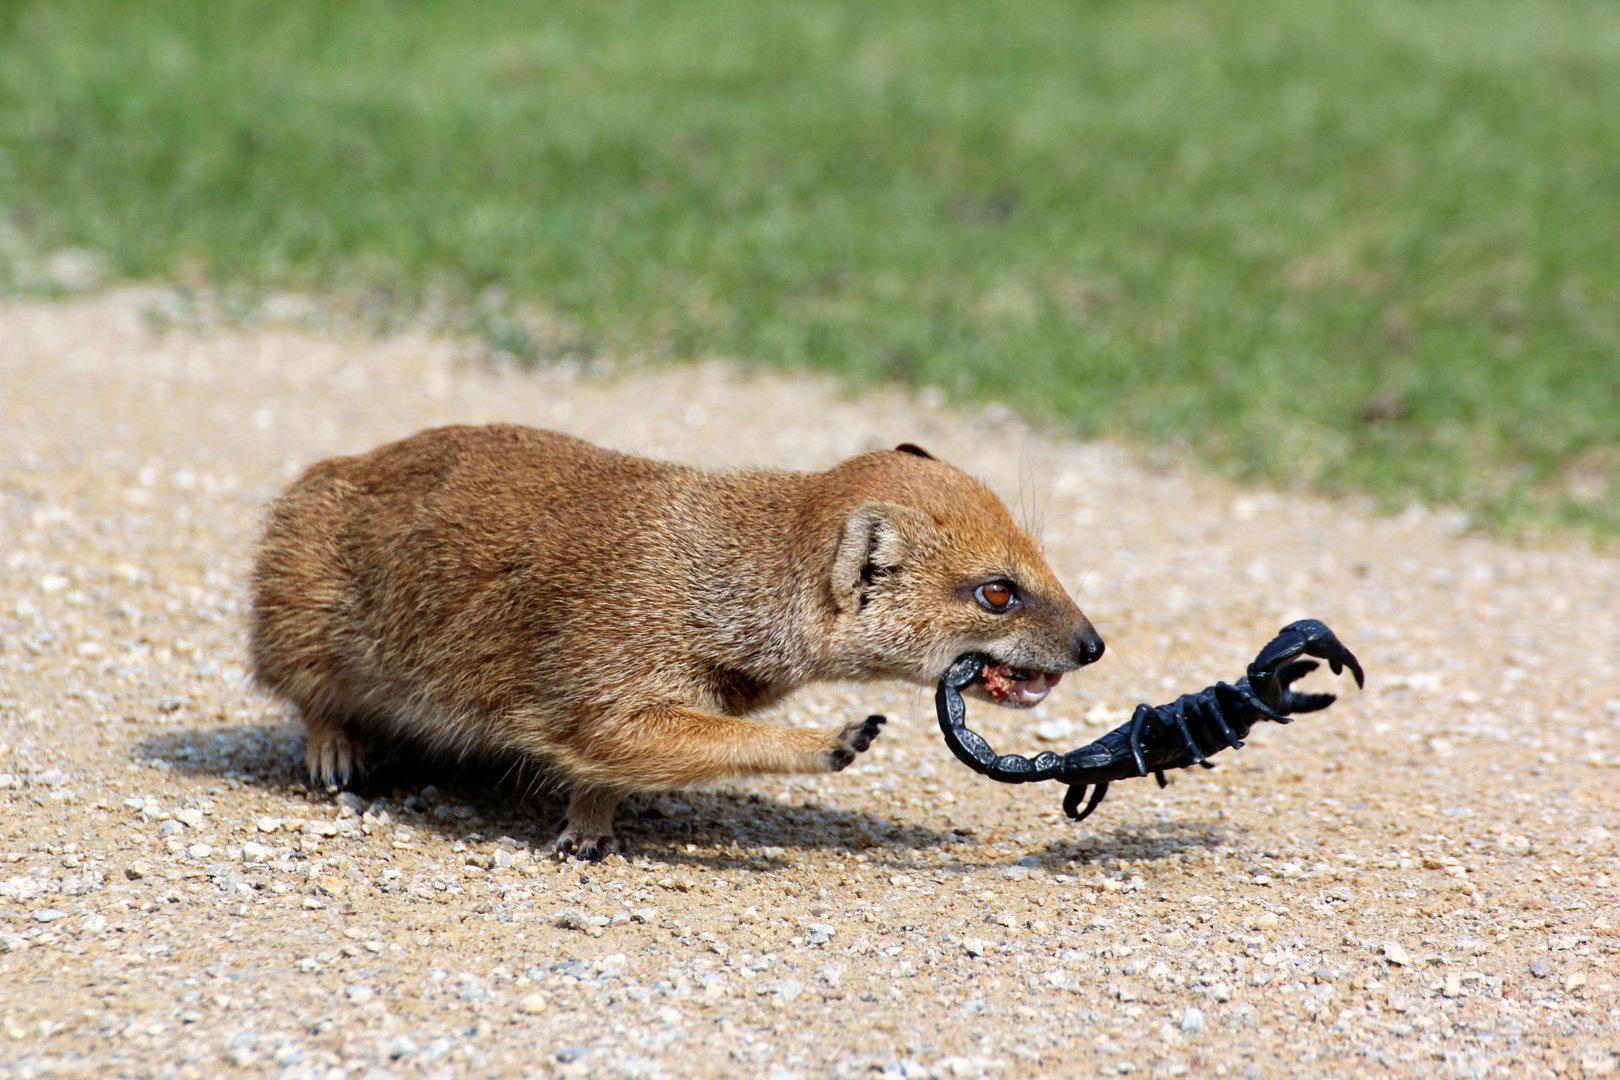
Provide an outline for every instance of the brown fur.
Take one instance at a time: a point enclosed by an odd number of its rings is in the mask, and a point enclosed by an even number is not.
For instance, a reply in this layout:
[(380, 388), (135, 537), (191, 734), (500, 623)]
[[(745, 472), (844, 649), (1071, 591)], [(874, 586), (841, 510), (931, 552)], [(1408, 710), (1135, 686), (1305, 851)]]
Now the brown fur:
[[(251, 578), (251, 663), (259, 684), (296, 705), (309, 732), (307, 763), (317, 781), (342, 782), (363, 765), (363, 736), (395, 737), (459, 754), (517, 752), (542, 762), (574, 788), (568, 826), (558, 846), (592, 855), (609, 848), (612, 812), (622, 795), (768, 772), (819, 772), (840, 768), (869, 743), (876, 725), (843, 724), (824, 731), (795, 730), (744, 718), (810, 681), (896, 678), (931, 687), (955, 657), (972, 649), (1027, 669), (1061, 673), (1095, 658), (1102, 645), (1028, 537), (985, 486), (912, 446), (860, 456), (819, 474), (756, 470), (712, 473), (612, 452), (564, 435), (511, 425), (436, 428), (361, 455), (315, 465), (272, 505)], [(1016, 583), (1023, 602), (1008, 614), (994, 615), (973, 599), (973, 588), (992, 578)]]

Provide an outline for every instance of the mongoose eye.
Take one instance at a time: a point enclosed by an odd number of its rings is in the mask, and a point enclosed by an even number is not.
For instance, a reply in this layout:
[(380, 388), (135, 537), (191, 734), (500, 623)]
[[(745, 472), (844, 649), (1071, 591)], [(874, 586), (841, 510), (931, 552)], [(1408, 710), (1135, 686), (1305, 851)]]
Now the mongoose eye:
[(1010, 583), (998, 581), (979, 586), (974, 593), (975, 599), (987, 610), (998, 614), (1007, 612), (1017, 601), (1017, 593)]

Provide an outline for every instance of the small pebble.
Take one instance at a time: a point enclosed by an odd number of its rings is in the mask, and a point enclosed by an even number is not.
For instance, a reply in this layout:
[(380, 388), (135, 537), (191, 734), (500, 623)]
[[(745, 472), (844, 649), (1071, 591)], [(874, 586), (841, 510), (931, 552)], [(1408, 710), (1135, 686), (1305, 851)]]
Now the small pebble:
[(419, 1046), (409, 1035), (401, 1035), (387, 1040), (380, 1044), (379, 1049), (392, 1060), (398, 1061), (410, 1056), (418, 1051)]
[(1383, 947), (1383, 955), (1390, 963), (1399, 966), (1410, 966), (1412, 962), (1410, 957), (1406, 950), (1397, 942), (1387, 942)]
[(567, 910), (557, 917), (556, 924), (560, 928), (573, 930), (586, 931), (607, 926), (611, 920), (605, 916), (588, 916), (574, 910)]
[(1199, 1034), (1205, 1029), (1205, 1017), (1203, 1011), (1195, 1007), (1189, 1007), (1184, 1012), (1180, 1020), (1179, 1026), (1181, 1031), (1188, 1034)]
[(991, 949), (990, 944), (983, 939), (974, 937), (965, 939), (962, 944), (964, 949), (969, 956), (978, 957), (983, 957), (988, 955)]
[(1544, 959), (1535, 959), (1529, 965), (1529, 970), (1531, 974), (1537, 978), (1546, 978), (1551, 974), (1552, 970), (1551, 965)]
[(67, 917), (67, 913), (58, 909), (50, 908), (44, 909), (33, 911), (33, 917), (37, 922), (44, 923), (50, 923)]
[(538, 1015), (547, 1011), (549, 1002), (543, 994), (534, 993), (518, 998), (514, 1003), (515, 1010), (526, 1015)]

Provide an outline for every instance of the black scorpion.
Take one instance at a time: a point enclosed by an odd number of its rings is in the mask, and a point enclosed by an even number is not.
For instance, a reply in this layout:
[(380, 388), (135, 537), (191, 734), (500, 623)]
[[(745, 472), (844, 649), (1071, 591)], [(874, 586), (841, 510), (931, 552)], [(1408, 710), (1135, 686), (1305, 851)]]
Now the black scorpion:
[[(939, 682), (936, 697), (938, 719), (947, 745), (958, 759), (978, 773), (1008, 784), (1052, 780), (1070, 785), (1062, 806), (1070, 818), (1083, 821), (1102, 802), (1112, 781), (1154, 774), (1161, 788), (1167, 784), (1164, 771), (1198, 765), (1211, 768), (1206, 759), (1226, 747), (1241, 748), (1252, 726), (1263, 719), (1287, 725), (1293, 714), (1323, 710), (1335, 700), (1335, 694), (1294, 692), (1290, 684), (1319, 666), (1315, 661), (1295, 659), (1305, 654), (1325, 659), (1335, 675), (1349, 668), (1359, 688), (1365, 684), (1361, 664), (1323, 622), (1304, 619), (1286, 626), (1263, 648), (1237, 684), (1220, 683), (1161, 706), (1138, 705), (1130, 721), (1096, 741), (1061, 755), (1045, 751), (1030, 759), (1016, 754), (998, 755), (983, 737), (967, 728), (962, 690), (972, 684), (993, 661), (980, 653), (958, 657)], [(1092, 794), (1083, 809), (1079, 808), (1089, 786)]]

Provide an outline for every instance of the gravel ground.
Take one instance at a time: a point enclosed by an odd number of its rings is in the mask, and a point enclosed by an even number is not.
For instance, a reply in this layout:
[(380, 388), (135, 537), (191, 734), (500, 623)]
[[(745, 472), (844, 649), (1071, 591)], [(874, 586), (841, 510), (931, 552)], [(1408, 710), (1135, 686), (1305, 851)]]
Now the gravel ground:
[[(1441, 513), (1380, 519), (1355, 506), (1239, 488), (1111, 447), (1046, 439), (1001, 408), (966, 416), (893, 395), (843, 400), (816, 382), (740, 377), (719, 365), (607, 379), (565, 364), (529, 376), (489, 369), (458, 344), (425, 336), (357, 340), (274, 323), (245, 329), (188, 318), (165, 293), (129, 292), (65, 305), (0, 302), (0, 1076), (577, 1077), (1598, 1076), (1618, 1074), (1620, 959), (1620, 562), (1571, 548), (1519, 549), (1464, 535)], [(1213, 771), (1122, 784), (1084, 825), (1062, 819), (1057, 786), (1002, 787), (969, 774), (942, 747), (926, 692), (895, 686), (818, 688), (777, 711), (785, 724), (884, 710), (896, 721), (847, 774), (761, 782), (631, 802), (620, 830), (630, 858), (560, 866), (545, 854), (562, 808), (491, 776), (435, 774), (400, 760), (356, 794), (311, 793), (299, 782), (300, 732), (243, 678), (242, 577), (261, 507), (303, 465), (437, 423), (501, 419), (551, 426), (624, 449), (696, 462), (821, 467), (861, 450), (911, 439), (981, 475), (1040, 526), (1054, 565), (1108, 640), (1109, 654), (1029, 714), (970, 704), (970, 720), (1002, 750), (1069, 749), (1124, 721), (1130, 707), (1233, 678), (1284, 622), (1307, 615), (1326, 620), (1366, 663), (1368, 688), (1287, 729), (1265, 726)]]

